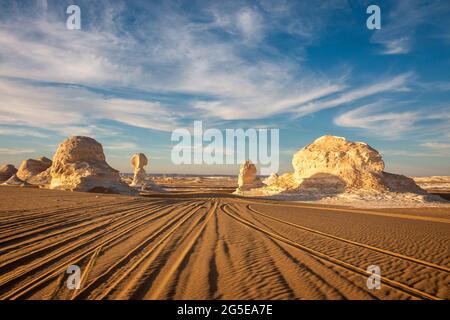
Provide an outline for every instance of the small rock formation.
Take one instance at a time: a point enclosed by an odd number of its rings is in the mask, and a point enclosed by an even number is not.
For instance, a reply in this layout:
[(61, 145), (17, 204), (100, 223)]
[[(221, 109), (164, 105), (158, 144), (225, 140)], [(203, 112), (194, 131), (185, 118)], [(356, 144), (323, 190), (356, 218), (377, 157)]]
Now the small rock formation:
[(5, 181), (12, 177), (13, 175), (17, 173), (18, 170), (16, 169), (14, 165), (10, 164), (7, 164), (0, 167), (0, 181)]
[(2, 184), (2, 185), (13, 186), (22, 186), (20, 187), (30, 186), (30, 184), (28, 182), (24, 181), (19, 178), (18, 178), (16, 174), (13, 174), (10, 178), (3, 183)]
[(21, 164), (18, 170), (17, 175), (19, 179), (26, 181), (46, 170), (52, 165), (52, 161), (49, 159), (45, 157), (41, 157), (37, 159), (32, 159), (24, 160)]
[(102, 145), (94, 139), (83, 136), (72, 136), (60, 144), (53, 158), (53, 163), (50, 171), (51, 177), (50, 188), (76, 191), (109, 193), (130, 194), (136, 194), (137, 192), (122, 181), (119, 172), (108, 165), (105, 158)]
[(145, 186), (146, 182), (146, 173), (144, 167), (148, 164), (148, 160), (146, 156), (142, 153), (137, 153), (132, 156), (131, 160), (131, 164), (134, 170), (134, 175), (133, 180), (130, 186)]
[(271, 185), (276, 183), (279, 177), (280, 176), (276, 173), (272, 173), (271, 175), (262, 181), (263, 183), (267, 185)]
[(263, 186), (262, 182), (260, 180), (256, 175), (257, 171), (256, 167), (250, 160), (246, 160), (245, 162), (241, 164), (240, 169), (240, 171), (238, 179), (238, 187), (236, 191), (238, 193), (244, 191), (246, 191)]

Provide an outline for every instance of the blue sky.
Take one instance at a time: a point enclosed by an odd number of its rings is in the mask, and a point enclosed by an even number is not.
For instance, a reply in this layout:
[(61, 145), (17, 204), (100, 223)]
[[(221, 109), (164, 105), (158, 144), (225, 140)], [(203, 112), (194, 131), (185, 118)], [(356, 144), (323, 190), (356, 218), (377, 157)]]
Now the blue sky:
[[(130, 172), (129, 157), (136, 152), (143, 152), (151, 157), (147, 172), (180, 173), (237, 173), (236, 166), (172, 165), (169, 151), (176, 144), (170, 140), (172, 130), (183, 127), (192, 128), (194, 120), (203, 120), (205, 128), (280, 128), (281, 172), (291, 170), (290, 161), (294, 152), (321, 135), (330, 134), (368, 143), (383, 154), (388, 171), (410, 175), (450, 175), (450, 1), (442, 1), (197, 1), (2, 1), (0, 13), (0, 162), (19, 165), (21, 160), (43, 155), (51, 157), (59, 143), (70, 135), (86, 135), (94, 137), (103, 144), (108, 161), (114, 168)], [(81, 7), (82, 30), (66, 29), (66, 7), (75, 3)], [(366, 9), (371, 3), (381, 6), (382, 30), (368, 30)]]

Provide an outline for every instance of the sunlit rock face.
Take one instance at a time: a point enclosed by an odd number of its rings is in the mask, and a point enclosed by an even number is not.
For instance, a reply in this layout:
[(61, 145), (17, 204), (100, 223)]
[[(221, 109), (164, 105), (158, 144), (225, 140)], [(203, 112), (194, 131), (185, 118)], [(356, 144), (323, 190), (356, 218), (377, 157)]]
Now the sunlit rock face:
[(50, 184), (51, 182), (51, 167), (48, 168), (48, 169), (34, 176), (27, 180), (30, 184), (42, 186), (46, 186)]
[(348, 189), (356, 188), (360, 188), (376, 190), (385, 190), (386, 188), (382, 180), (382, 175), (384, 168), (384, 163), (379, 152), (362, 142), (354, 142), (348, 141), (344, 138), (332, 136), (323, 136), (295, 153), (292, 160), (292, 164), (294, 168), (294, 177), (296, 181), (306, 183), (310, 185), (327, 183)]
[(129, 185), (134, 186), (144, 186), (146, 183), (146, 173), (144, 167), (148, 164), (148, 160), (144, 153), (137, 153), (132, 156), (131, 160), (131, 164), (134, 170), (134, 174), (132, 183)]
[(118, 171), (109, 166), (107, 162), (104, 154), (102, 145), (92, 138), (83, 136), (74, 136), (69, 138), (60, 144), (53, 158), (53, 163), (50, 171), (51, 177), (50, 188), (77, 191), (130, 194), (136, 194), (136, 191), (131, 188), (122, 181)]
[(52, 161), (49, 159), (45, 157), (41, 157), (37, 159), (29, 159), (22, 161), (22, 162), (17, 172), (17, 177), (23, 181), (27, 181), (38, 175), (46, 170), (52, 165)]
[(11, 177), (15, 174), (16, 174), (18, 170), (16, 169), (14, 165), (10, 164), (5, 164), (0, 167), (0, 182), (8, 180)]
[(349, 141), (342, 137), (324, 136), (317, 139), (294, 154), (292, 161), (294, 172), (284, 174), (280, 176), (272, 176), (265, 181), (266, 187), (265, 191), (276, 193), (288, 191), (293, 193), (312, 192), (335, 195), (343, 193), (364, 192), (392, 192), (424, 194), (424, 190), (417, 186), (412, 179), (404, 176), (384, 172), (385, 165), (379, 152), (365, 143)]

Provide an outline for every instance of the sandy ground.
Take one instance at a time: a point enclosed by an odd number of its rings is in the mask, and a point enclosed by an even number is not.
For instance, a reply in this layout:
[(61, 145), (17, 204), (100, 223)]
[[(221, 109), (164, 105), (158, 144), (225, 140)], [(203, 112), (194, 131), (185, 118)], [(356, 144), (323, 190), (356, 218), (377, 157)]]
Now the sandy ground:
[[(351, 209), (333, 206), (236, 197), (230, 194), (232, 188), (223, 183), (212, 185), (209, 191), (183, 192), (190, 183), (180, 184), (177, 191), (165, 194), (150, 194), (146, 197), (132, 197), (58, 191), (32, 188), (0, 187), (0, 299), (450, 299), (450, 208), (378, 209)], [(73, 263), (81, 267), (81, 289), (69, 290), (65, 284), (67, 267)], [(381, 289), (368, 289), (366, 267), (377, 264), (381, 269)]]

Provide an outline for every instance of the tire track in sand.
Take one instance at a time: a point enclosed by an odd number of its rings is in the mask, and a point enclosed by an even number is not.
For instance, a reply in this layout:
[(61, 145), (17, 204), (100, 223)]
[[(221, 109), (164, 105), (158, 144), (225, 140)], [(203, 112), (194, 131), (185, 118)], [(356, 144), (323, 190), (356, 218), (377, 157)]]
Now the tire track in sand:
[(412, 257), (373, 246), (366, 244), (343, 238), (317, 230), (303, 226), (283, 220), (270, 216), (255, 209), (253, 209), (251, 205), (247, 205), (248, 210), (256, 214), (275, 221), (303, 230), (313, 233), (336, 240), (347, 243), (367, 249), (408, 261), (448, 273), (450, 273), (450, 268), (443, 266), (430, 262)]
[[(365, 270), (343, 261), (326, 255), (320, 252), (305, 246), (282, 236), (266, 230), (253, 224), (249, 221), (238, 216), (232, 213), (225, 208), (228, 206), (224, 206), (224, 212), (237, 222), (260, 232), (275, 240), (282, 242), (296, 248), (309, 253), (318, 258), (329, 262), (333, 264), (367, 277), (373, 275)], [(385, 277), (381, 277), (383, 283), (395, 289), (402, 291), (419, 298), (433, 300), (442, 300), (442, 299), (433, 295), (426, 293), (397, 281), (389, 279)]]
[[(45, 271), (38, 276), (32, 278), (16, 288), (6, 291), (6, 293), (0, 296), (0, 299), (16, 299), (31, 291), (56, 276), (65, 271), (68, 265), (70, 265), (87, 257), (92, 254), (92, 250), (94, 250), (101, 246), (104, 246), (114, 241), (127, 234), (133, 230), (149, 222), (167, 214), (164, 212), (162, 213), (143, 220), (141, 216), (132, 219), (121, 225), (126, 227), (116, 230), (113, 228), (108, 228), (105, 233), (101, 234), (107, 236), (104, 240), (94, 244), (93, 248), (90, 247), (86, 248), (84, 242), (77, 243), (78, 247), (83, 248), (73, 256), (68, 258), (65, 262), (60, 263)], [(5, 286), (12, 281), (16, 281), (18, 277), (11, 276), (6, 282), (5, 279), (1, 278), (0, 292), (3, 291)], [(29, 270), (25, 270), (24, 273), (30, 272)], [(109, 231), (114, 230), (113, 233)], [(149, 215), (155, 212), (153, 211)]]
[[(158, 256), (164, 246), (175, 232), (199, 210), (197, 205), (192, 211), (187, 214), (179, 221), (165, 234), (153, 246), (138, 259), (115, 279), (109, 286), (97, 295), (89, 298), (98, 300), (105, 299), (126, 277), (130, 275), (132, 271), (139, 267), (145, 267), (144, 261), (148, 264), (155, 260)], [(126, 286), (126, 287), (119, 292), (119, 297), (125, 295), (130, 287), (136, 282), (138, 277), (134, 277), (134, 282), (129, 281)]]

